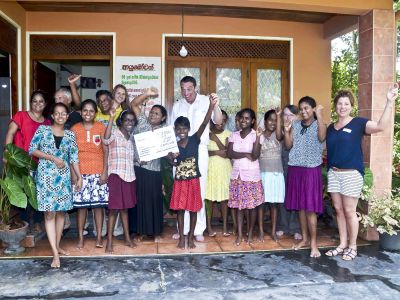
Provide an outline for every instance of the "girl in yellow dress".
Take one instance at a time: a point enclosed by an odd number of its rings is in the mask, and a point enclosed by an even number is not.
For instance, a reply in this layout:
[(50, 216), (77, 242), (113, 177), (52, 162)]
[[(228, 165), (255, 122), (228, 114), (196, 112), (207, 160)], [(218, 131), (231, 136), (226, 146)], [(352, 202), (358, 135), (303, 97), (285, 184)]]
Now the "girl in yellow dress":
[(232, 168), (230, 159), (226, 157), (227, 141), (231, 133), (229, 130), (225, 130), (225, 126), (228, 119), (228, 116), (226, 112), (222, 110), (223, 117), (221, 124), (215, 124), (211, 121), (210, 132), (210, 141), (208, 147), (209, 159), (207, 183), (206, 193), (207, 217), (207, 224), (209, 236), (216, 236), (216, 232), (212, 228), (211, 224), (213, 205), (216, 202), (221, 203), (221, 207), (223, 219), (223, 236), (230, 236), (227, 227), (228, 206), (227, 205), (229, 197), (229, 187), (231, 170)]

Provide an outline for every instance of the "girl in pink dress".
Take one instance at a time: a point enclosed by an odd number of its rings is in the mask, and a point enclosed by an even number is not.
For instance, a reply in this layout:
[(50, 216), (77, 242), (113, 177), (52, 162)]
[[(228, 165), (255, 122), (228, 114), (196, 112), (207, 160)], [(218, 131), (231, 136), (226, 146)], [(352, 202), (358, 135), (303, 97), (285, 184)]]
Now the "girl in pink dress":
[(232, 133), (228, 141), (228, 147), (227, 154), (233, 161), (233, 167), (231, 176), (228, 206), (237, 211), (238, 233), (235, 244), (240, 245), (242, 238), (243, 212), (249, 209), (250, 217), (250, 225), (248, 235), (248, 243), (252, 243), (252, 234), (257, 214), (257, 210), (261, 209), (264, 202), (264, 194), (260, 174), (260, 170), (258, 158), (260, 154), (260, 138), (262, 131), (256, 131), (252, 128), (256, 120), (254, 110), (247, 108), (241, 111), (239, 122), (241, 130)]

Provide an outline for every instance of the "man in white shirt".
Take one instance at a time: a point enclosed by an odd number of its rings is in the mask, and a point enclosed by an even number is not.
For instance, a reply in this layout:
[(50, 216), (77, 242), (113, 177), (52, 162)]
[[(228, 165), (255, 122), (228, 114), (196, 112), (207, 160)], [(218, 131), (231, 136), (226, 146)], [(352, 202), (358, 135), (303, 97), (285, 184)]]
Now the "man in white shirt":
[[(180, 83), (182, 99), (174, 103), (169, 123), (173, 125), (175, 120), (180, 116), (187, 117), (190, 122), (190, 129), (189, 136), (194, 134), (198, 129), (203, 121), (209, 106), (209, 97), (207, 96), (198, 94), (195, 90), (196, 86), (196, 80), (190, 76), (186, 76), (181, 79)], [(204, 241), (203, 233), (206, 228), (206, 212), (204, 204), (208, 167), (208, 150), (207, 148), (209, 140), (209, 126), (208, 124), (201, 138), (201, 142), (199, 146), (199, 168), (201, 175), (200, 179), (201, 195), (203, 203), (203, 207), (197, 215), (197, 221), (194, 233), (197, 241)], [(219, 124), (222, 120), (222, 114), (218, 104), (212, 114), (212, 118), (213, 122)], [(189, 231), (189, 221), (190, 219), (189, 214), (186, 210), (185, 214), (184, 225), (184, 234), (187, 235)], [(212, 94), (214, 98), (219, 96)]]

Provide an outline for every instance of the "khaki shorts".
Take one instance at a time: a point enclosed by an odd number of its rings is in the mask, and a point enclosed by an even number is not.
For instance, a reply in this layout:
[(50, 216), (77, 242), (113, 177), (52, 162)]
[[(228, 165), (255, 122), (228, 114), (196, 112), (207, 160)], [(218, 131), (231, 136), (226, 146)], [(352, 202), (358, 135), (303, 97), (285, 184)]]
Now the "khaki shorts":
[(363, 184), (363, 176), (356, 170), (342, 170), (336, 171), (331, 168), (328, 172), (328, 193), (339, 193), (345, 196), (351, 197), (358, 198), (360, 197)]

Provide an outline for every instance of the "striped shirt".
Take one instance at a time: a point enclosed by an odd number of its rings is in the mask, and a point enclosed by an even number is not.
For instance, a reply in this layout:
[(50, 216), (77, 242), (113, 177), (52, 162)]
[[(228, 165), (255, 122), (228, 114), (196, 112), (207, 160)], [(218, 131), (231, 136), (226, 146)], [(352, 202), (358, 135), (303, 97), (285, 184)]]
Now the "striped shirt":
[(120, 178), (126, 182), (131, 182), (136, 179), (134, 169), (134, 154), (133, 135), (130, 136), (129, 140), (127, 140), (121, 131), (117, 128), (113, 128), (111, 135), (109, 139), (104, 139), (103, 141), (106, 146), (107, 144), (109, 149), (108, 160), (108, 174), (117, 174)]

